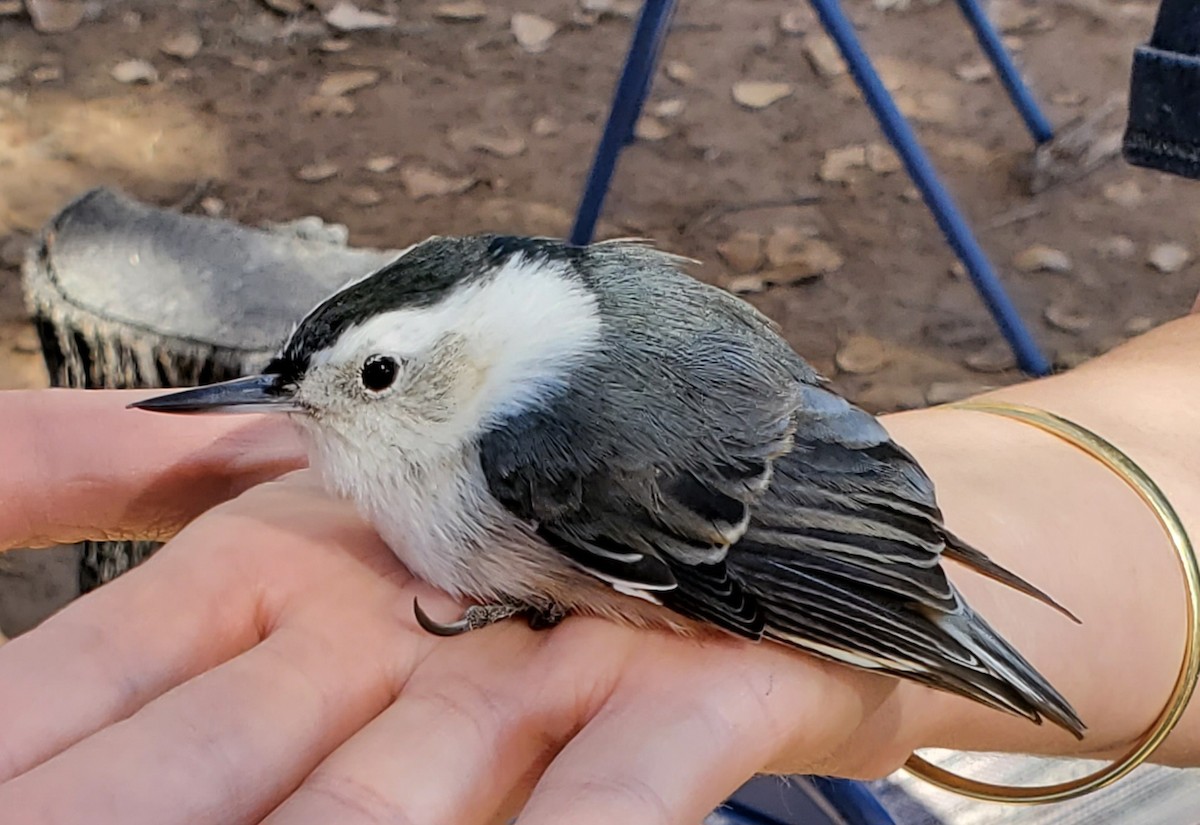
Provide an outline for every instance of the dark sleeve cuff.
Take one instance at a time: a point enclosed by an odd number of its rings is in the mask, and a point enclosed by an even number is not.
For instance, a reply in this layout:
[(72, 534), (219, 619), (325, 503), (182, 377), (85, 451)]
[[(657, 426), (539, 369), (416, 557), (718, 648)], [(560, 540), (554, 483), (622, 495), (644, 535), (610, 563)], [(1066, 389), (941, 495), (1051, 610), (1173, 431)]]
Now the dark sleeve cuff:
[(1154, 31), (1149, 44), (1135, 51), (1131, 86), (1129, 119), (1124, 141), (1124, 156), (1130, 163), (1192, 178), (1200, 178), (1200, 4), (1194, 0), (1161, 0)]
[(1173, 174), (1200, 179), (1200, 57), (1143, 46), (1136, 50), (1132, 75), (1129, 118), (1124, 140), (1124, 157), (1132, 164), (1156, 169)]

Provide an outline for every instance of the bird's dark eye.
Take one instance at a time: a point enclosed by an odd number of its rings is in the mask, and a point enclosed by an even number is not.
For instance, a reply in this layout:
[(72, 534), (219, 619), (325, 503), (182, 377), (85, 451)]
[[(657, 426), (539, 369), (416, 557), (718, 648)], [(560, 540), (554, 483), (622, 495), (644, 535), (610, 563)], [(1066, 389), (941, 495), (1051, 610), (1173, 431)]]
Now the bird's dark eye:
[(367, 390), (377, 393), (382, 392), (392, 386), (398, 374), (398, 364), (394, 358), (382, 355), (372, 355), (366, 359), (361, 370), (361, 378), (363, 385)]

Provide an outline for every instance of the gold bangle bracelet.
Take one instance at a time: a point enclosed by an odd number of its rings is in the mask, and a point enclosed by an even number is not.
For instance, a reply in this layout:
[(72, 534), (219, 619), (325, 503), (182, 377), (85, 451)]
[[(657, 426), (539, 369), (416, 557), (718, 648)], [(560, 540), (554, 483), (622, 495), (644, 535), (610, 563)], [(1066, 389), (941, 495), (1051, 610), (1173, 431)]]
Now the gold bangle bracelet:
[(954, 774), (913, 754), (904, 766), (910, 773), (942, 789), (980, 800), (1021, 804), (1042, 804), (1074, 799), (1112, 784), (1138, 767), (1163, 743), (1183, 714), (1196, 688), (1200, 669), (1200, 566), (1188, 535), (1176, 512), (1154, 481), (1124, 453), (1097, 434), (1049, 412), (1034, 408), (999, 402), (964, 402), (948, 408), (988, 413), (1027, 423), (1059, 438), (1098, 460), (1123, 480), (1150, 507), (1172, 543), (1183, 571), (1187, 598), (1187, 634), (1181, 667), (1168, 700), (1150, 728), (1139, 737), (1127, 753), (1102, 769), (1076, 779), (1046, 786), (1009, 786), (992, 784)]

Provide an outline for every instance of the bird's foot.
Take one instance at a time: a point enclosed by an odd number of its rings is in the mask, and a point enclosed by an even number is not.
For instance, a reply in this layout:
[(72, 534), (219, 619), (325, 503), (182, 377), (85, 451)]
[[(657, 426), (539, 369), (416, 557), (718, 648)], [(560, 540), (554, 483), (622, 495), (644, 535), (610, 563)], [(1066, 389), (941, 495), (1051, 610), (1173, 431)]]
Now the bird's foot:
[(568, 611), (557, 605), (551, 604), (544, 607), (534, 607), (526, 608), (524, 612), (526, 616), (531, 629), (537, 631), (550, 629), (556, 626), (566, 618)]
[(414, 611), (418, 624), (426, 631), (435, 635), (447, 637), (460, 635), (522, 614), (527, 618), (530, 628), (534, 630), (543, 630), (555, 627), (566, 617), (567, 611), (555, 605), (541, 606), (537, 607), (509, 602), (501, 602), (493, 604), (473, 605), (467, 608), (459, 619), (448, 623), (440, 623), (429, 617), (420, 606), (418, 600), (414, 599)]
[(523, 613), (527, 610), (526, 606), (510, 603), (501, 603), (482, 605), (473, 605), (467, 608), (459, 619), (448, 623), (437, 622), (429, 617), (420, 606), (418, 600), (414, 599), (414, 612), (418, 623), (424, 630), (435, 635), (446, 637), (455, 636), (493, 624)]

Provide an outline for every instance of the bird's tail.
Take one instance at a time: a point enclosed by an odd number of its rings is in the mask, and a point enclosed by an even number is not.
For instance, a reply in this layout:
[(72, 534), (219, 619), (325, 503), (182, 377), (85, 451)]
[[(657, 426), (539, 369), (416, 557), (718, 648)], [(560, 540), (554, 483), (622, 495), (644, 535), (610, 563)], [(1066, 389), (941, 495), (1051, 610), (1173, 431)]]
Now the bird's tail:
[(942, 686), (997, 708), (1041, 723), (1042, 716), (1081, 739), (1087, 727), (1070, 704), (1018, 651), (994, 630), (983, 618), (960, 599), (961, 609), (955, 612), (930, 615), (930, 620), (946, 634), (976, 656), (983, 668), (966, 671), (956, 668), (951, 681), (955, 684)]

